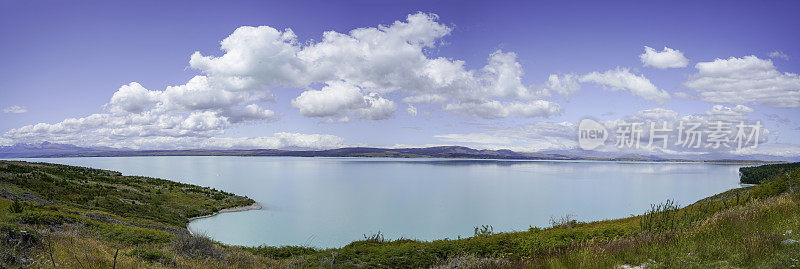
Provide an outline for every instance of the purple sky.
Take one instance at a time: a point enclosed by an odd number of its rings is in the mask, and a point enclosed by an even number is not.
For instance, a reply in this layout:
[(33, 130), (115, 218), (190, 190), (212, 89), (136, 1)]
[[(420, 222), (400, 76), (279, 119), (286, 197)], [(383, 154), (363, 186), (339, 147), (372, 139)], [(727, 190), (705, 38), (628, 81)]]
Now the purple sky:
[[(141, 148), (225, 148), (379, 146), (456, 144), (480, 148), (509, 148), (524, 151), (576, 149), (574, 125), (586, 116), (607, 122), (633, 118), (642, 111), (665, 114), (670, 122), (695, 115), (707, 120), (725, 116), (748, 122), (760, 121), (768, 130), (764, 143), (756, 153), (787, 157), (800, 157), (800, 108), (800, 69), (799, 3), (794, 1), (734, 3), (727, 1), (638, 2), (494, 1), (467, 3), (460, 1), (352, 1), (344, 4), (325, 1), (258, 2), (254, 1), (139, 1), (129, 2), (5, 1), (0, 4), (0, 109), (0, 145), (49, 141), (84, 145)], [(268, 26), (284, 34), (288, 27), (296, 35), (294, 47), (301, 52), (284, 62), (246, 38), (236, 40), (253, 65), (232, 67), (230, 62), (217, 61), (203, 67), (189, 63), (194, 51), (211, 61), (225, 54), (219, 44), (241, 26)], [(306, 49), (326, 45), (341, 49), (343, 45), (323, 44), (323, 32), (341, 32), (340, 39), (365, 43), (372, 37), (357, 38), (349, 32), (357, 28), (373, 28), (384, 25), (380, 41), (358, 54), (337, 53), (321, 56), (323, 49)], [(113, 94), (133, 81), (140, 84), (153, 98), (149, 103), (135, 98), (145, 109), (117, 109), (110, 104)], [(446, 69), (423, 69), (439, 57), (451, 64), (463, 62), (463, 70), (448, 70), (450, 76), (468, 76), (480, 85), (443, 84), (430, 75)], [(159, 95), (169, 86), (181, 86), (197, 75), (213, 81), (199, 97), (191, 86), (168, 97)], [(430, 20), (407, 36), (387, 30), (397, 21), (404, 24), (415, 13)], [(659, 54), (647, 67), (641, 57), (647, 45), (662, 53), (665, 47), (676, 50), (688, 63), (666, 66), (675, 54)], [(299, 58), (304, 71), (290, 76), (268, 66), (289, 65)], [(491, 65), (491, 55), (510, 57), (512, 69), (518, 63), (518, 72)], [(245, 78), (259, 83), (241, 88), (213, 83), (232, 78)], [(579, 85), (579, 89), (548, 84), (550, 74)], [(439, 103), (416, 102), (407, 98), (425, 94), (441, 96)], [(433, 33), (432, 44), (414, 44), (413, 39)], [(261, 110), (245, 115), (247, 105), (256, 104)], [(320, 63), (339, 63), (341, 67), (317, 68)], [(697, 63), (707, 63), (707, 73), (701, 73)], [(505, 82), (517, 79), (523, 89)], [(255, 36), (263, 37), (270, 31), (256, 31)], [(409, 104), (417, 110), (416, 116), (409, 112)], [(253, 98), (254, 93), (272, 98)]]

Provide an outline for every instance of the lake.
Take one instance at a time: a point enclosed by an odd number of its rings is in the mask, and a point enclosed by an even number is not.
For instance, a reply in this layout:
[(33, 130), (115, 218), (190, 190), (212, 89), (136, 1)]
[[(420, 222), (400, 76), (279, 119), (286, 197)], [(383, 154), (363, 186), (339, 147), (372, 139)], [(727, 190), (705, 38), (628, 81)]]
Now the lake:
[(492, 225), (495, 232), (527, 230), (531, 226), (548, 227), (550, 218), (571, 215), (577, 220), (586, 221), (620, 218), (642, 213), (653, 204), (671, 199), (682, 205), (687, 205), (705, 197), (738, 187), (738, 165), (691, 163), (600, 162), (584, 161), (535, 161), (436, 159), (259, 157), (199, 157), (170, 156), (166, 157), (118, 157), (21, 159), (28, 161), (58, 163), (119, 171), (126, 175), (150, 176), (215, 188), (252, 198), (263, 206), (263, 210), (227, 213), (192, 221), (188, 227), (193, 231), (205, 234), (223, 243), (239, 245), (300, 245), (324, 248), (339, 247), (379, 231), (388, 239), (406, 238), (428, 240), (473, 236), (474, 226)]

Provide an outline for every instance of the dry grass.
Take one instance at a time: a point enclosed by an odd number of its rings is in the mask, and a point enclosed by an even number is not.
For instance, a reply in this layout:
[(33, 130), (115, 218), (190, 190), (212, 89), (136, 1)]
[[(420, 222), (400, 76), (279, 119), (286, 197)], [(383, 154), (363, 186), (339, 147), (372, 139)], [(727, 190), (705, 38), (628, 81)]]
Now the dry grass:
[[(52, 231), (48, 230), (41, 230), (42, 248), (32, 253), (33, 263), (28, 264), (27, 268), (53, 268), (53, 263), (59, 268), (113, 268), (115, 252), (119, 250), (116, 256), (116, 268), (251, 268), (260, 267), (277, 268), (288, 267), (289, 263), (285, 261), (277, 261), (264, 257), (255, 255), (237, 248), (220, 246), (207, 239), (184, 239), (193, 242), (211, 242), (214, 256), (205, 256), (207, 244), (199, 243), (199, 249), (192, 249), (184, 244), (185, 249), (178, 249), (172, 245), (141, 245), (137, 247), (121, 247), (85, 233), (79, 226), (66, 226), (61, 229)], [(191, 251), (187, 255), (186, 250), (203, 250), (201, 251)]]

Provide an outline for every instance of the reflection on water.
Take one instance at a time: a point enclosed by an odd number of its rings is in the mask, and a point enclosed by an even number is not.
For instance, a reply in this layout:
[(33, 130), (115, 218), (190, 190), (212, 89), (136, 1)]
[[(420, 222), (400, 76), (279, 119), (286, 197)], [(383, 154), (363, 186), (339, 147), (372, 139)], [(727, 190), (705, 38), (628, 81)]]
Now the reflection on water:
[(698, 163), (637, 163), (549, 161), (410, 159), (372, 158), (229, 157), (169, 157), (66, 158), (30, 160), (51, 162), (116, 170), (128, 175), (144, 175), (211, 187), (250, 197), (262, 204), (266, 210), (231, 213), (194, 221), (189, 225), (192, 230), (204, 233), (224, 243), (244, 245), (304, 245), (320, 247), (339, 247), (379, 230), (389, 238), (401, 237), (426, 240), (472, 236), (474, 226), (492, 225), (495, 231), (525, 230), (530, 226), (546, 226), (550, 217), (570, 214), (581, 220), (599, 220), (623, 217), (643, 212), (650, 204), (672, 199), (683, 205), (738, 186), (738, 165), (713, 165)]

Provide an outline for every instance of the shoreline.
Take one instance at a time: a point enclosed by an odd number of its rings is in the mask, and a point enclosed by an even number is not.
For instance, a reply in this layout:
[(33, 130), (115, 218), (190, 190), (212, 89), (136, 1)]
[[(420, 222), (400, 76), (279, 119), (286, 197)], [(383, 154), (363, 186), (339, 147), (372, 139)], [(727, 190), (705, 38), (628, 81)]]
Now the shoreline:
[(260, 210), (264, 208), (257, 202), (254, 202), (253, 204), (246, 206), (233, 207), (229, 208), (224, 208), (218, 211), (211, 214), (207, 215), (198, 216), (189, 218), (187, 223), (186, 228), (190, 235), (195, 235), (193, 231), (189, 227), (189, 223), (195, 220), (205, 218), (212, 217), (224, 213), (240, 212), (254, 210)]

